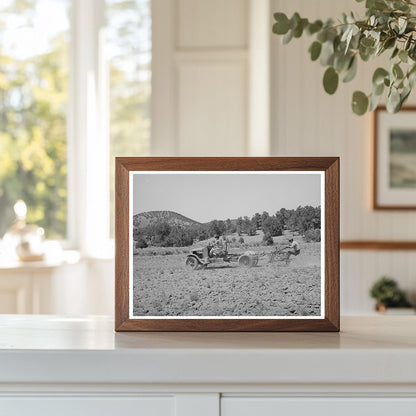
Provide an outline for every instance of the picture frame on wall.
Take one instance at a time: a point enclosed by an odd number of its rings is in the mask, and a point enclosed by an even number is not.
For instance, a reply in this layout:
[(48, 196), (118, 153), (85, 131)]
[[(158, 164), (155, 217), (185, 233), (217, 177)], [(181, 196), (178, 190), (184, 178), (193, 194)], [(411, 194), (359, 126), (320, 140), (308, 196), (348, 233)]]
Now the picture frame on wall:
[(156, 158), (116, 157), (115, 272), (115, 331), (339, 331), (339, 157), (191, 158)]
[(373, 210), (416, 210), (416, 107), (404, 107), (399, 113), (393, 114), (388, 113), (385, 107), (379, 107), (374, 111), (373, 118)]

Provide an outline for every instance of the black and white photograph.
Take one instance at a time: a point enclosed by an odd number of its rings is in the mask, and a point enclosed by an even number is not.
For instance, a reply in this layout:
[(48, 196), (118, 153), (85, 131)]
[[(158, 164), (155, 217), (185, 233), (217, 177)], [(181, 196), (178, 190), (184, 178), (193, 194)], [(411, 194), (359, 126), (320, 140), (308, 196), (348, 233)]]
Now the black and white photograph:
[(323, 172), (130, 172), (130, 233), (131, 237), (130, 276), (130, 318), (165, 317), (206, 318), (210, 317), (317, 318), (324, 316), (324, 299), (323, 240), (324, 232), (323, 197)]

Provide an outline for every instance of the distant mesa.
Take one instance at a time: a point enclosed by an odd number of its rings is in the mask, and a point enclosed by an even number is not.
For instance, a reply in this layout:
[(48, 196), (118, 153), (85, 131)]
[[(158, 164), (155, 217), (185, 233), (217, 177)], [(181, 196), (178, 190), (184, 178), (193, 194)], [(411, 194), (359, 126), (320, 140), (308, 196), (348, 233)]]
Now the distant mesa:
[(150, 225), (166, 222), (170, 225), (186, 226), (190, 226), (200, 224), (200, 223), (173, 211), (147, 211), (149, 212), (140, 213), (133, 216), (133, 226), (136, 228), (144, 228)]

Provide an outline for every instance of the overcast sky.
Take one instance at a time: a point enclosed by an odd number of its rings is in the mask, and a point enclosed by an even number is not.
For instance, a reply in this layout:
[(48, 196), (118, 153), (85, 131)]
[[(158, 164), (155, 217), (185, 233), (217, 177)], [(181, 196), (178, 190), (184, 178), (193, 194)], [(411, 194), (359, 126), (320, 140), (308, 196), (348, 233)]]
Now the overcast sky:
[(236, 219), (240, 216), (252, 216), (257, 212), (267, 211), (271, 215), (282, 208), (292, 209), (301, 206), (310, 205), (315, 207), (321, 205), (321, 175), (317, 173), (277, 173), (267, 174), (261, 173), (237, 174), (233, 173), (219, 174), (203, 174), (199, 173), (183, 174), (174, 173), (162, 174), (134, 173), (133, 178), (133, 214), (151, 211), (165, 210), (173, 211), (202, 223), (214, 220)]

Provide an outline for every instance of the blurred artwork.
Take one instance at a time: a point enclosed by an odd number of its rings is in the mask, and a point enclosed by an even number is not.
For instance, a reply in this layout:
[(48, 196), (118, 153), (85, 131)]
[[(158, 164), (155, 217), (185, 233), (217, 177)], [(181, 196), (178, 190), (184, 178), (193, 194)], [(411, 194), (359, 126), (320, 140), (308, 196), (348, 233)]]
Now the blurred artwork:
[(390, 130), (390, 188), (416, 188), (416, 129), (412, 130)]
[(399, 113), (391, 114), (383, 107), (379, 107), (374, 111), (373, 124), (374, 137), (373, 144), (373, 153), (374, 157), (373, 164), (373, 209), (400, 210), (416, 210), (416, 107), (405, 106)]

